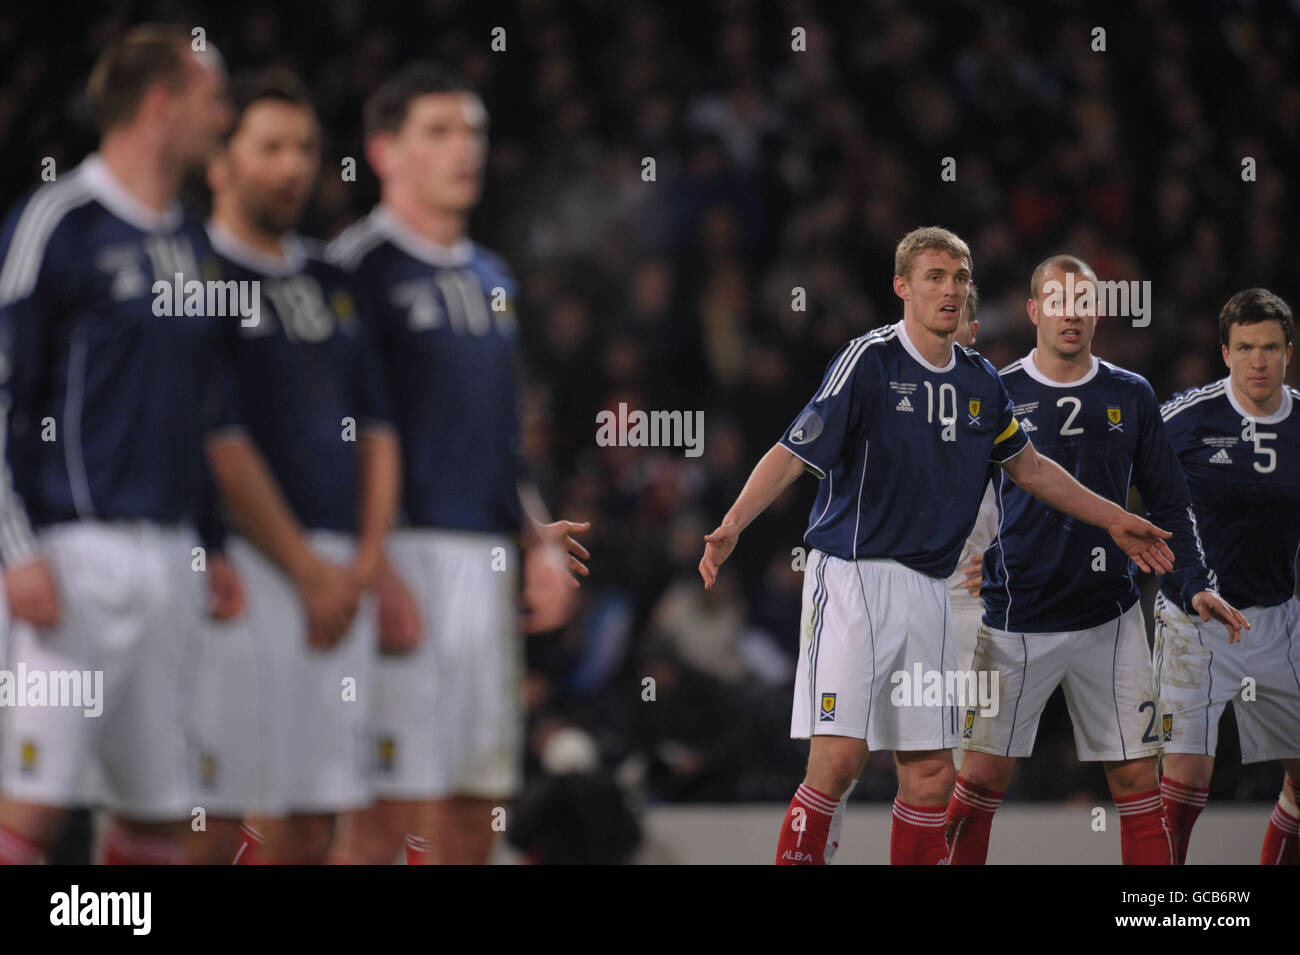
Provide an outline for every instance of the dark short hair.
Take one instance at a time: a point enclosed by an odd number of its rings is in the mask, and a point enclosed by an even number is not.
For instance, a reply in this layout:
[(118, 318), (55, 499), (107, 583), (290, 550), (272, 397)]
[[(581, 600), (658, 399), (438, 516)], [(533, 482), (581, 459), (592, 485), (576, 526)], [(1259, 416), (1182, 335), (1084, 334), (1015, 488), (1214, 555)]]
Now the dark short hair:
[(305, 84), (297, 74), (288, 69), (276, 67), (254, 73), (241, 74), (233, 79), (231, 85), (231, 101), (234, 114), (234, 121), (227, 133), (227, 139), (238, 129), (247, 110), (256, 103), (266, 100), (281, 102), (302, 107), (314, 113), (315, 109), (311, 96)]
[(1230, 326), (1237, 324), (1247, 325), (1268, 321), (1280, 322), (1287, 346), (1292, 345), (1294, 334), (1294, 323), (1291, 310), (1285, 301), (1273, 292), (1262, 288), (1251, 288), (1235, 293), (1222, 308), (1219, 315), (1219, 332), (1221, 344), (1226, 347), (1229, 342)]
[(130, 121), (136, 114), (147, 92), (160, 82), (177, 92), (186, 84), (186, 57), (190, 52), (191, 35), (187, 27), (170, 24), (142, 24), (131, 29), (117, 38), (105, 48), (94, 65), (87, 86), (87, 94), (95, 124), (102, 133)]
[(468, 80), (454, 70), (441, 64), (425, 61), (417, 61), (407, 65), (384, 81), (368, 98), (364, 107), (364, 132), (367, 137), (379, 131), (396, 133), (405, 121), (413, 100), (425, 95), (441, 93), (476, 92)]

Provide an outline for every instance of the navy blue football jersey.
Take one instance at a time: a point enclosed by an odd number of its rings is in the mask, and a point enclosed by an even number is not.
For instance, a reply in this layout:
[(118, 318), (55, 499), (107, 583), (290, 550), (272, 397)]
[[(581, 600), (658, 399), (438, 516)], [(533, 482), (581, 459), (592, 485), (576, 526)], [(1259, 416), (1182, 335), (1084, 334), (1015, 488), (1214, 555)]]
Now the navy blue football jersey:
[(433, 243), (406, 227), (382, 204), (331, 243), (327, 255), (351, 274), (363, 320), (369, 323), (402, 446), (402, 506), (404, 522), (409, 526), (505, 533), (517, 532), (521, 522), (518, 482), (522, 472), (519, 443), (516, 283), (501, 259), (465, 238), (450, 249)]
[(850, 341), (834, 356), (818, 391), (779, 441), (822, 480), (804, 539), (809, 546), (842, 559), (890, 559), (932, 577), (945, 578), (952, 573), (974, 523), (993, 462), (1004, 462), (1028, 446), (1011, 411), (1011, 402), (993, 367), (973, 350), (955, 345), (947, 366), (935, 367), (919, 354), (900, 322)]
[(261, 453), (292, 511), (304, 527), (353, 532), (358, 518), (359, 438), (367, 429), (388, 427), (391, 417), (374, 356), (344, 273), (296, 235), (284, 239), (285, 258), (276, 259), (246, 245), (217, 224), (207, 230), (226, 279), (258, 284), (259, 304), (256, 320), (227, 323), (230, 377), (225, 414), (211, 425), (213, 430), (235, 427), (247, 432)]
[(31, 526), (81, 519), (145, 519), (169, 524), (188, 518), (204, 521), (211, 503), (201, 444), (201, 423), (212, 410), (220, 358), (218, 319), (190, 313), (173, 289), (219, 276), (201, 224), (186, 217), (178, 203), (161, 214), (142, 205), (116, 180), (96, 154), (56, 181), (37, 188), (13, 210), (0, 233), (0, 351), (2, 355), (5, 459), (12, 469), (13, 487), (0, 486), (0, 557), (17, 563), (31, 555)]
[[(1036, 368), (1032, 353), (999, 372), (1014, 403), (1014, 412), (1038, 450), (1095, 493), (1125, 508), (1131, 484), (1136, 486), (1154, 524), (1174, 534), (1168, 543), (1175, 556), (1175, 569), (1162, 580), (1180, 606), (1190, 610), (1190, 600), (1198, 591), (1214, 589), (1197, 536), (1186, 481), (1162, 424), (1157, 399), (1145, 378), (1094, 357), (1090, 371), (1079, 381), (1063, 384), (1050, 380)], [(1120, 616), (1139, 599), (1134, 566), (1106, 530), (1082, 522), (1039, 501), (1002, 474), (994, 478), (1000, 512), (998, 533), (983, 556), (984, 623), (1005, 632), (1067, 632), (1088, 629)]]
[(1269, 417), (1253, 417), (1238, 401), (1227, 379), (1179, 394), (1160, 409), (1171, 441), (1186, 474), (1208, 562), (1215, 569), (1224, 598), (1237, 607), (1279, 605), (1295, 593), (1295, 562), (1300, 544), (1300, 413), (1295, 409), (1300, 392), (1284, 386), (1281, 408)]

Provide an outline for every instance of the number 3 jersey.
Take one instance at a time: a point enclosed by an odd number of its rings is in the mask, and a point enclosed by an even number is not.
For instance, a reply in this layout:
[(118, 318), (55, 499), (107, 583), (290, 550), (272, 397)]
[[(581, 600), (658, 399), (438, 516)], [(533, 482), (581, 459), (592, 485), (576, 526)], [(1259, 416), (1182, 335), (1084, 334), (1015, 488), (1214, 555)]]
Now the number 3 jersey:
[(438, 245), (409, 229), (382, 203), (332, 242), (327, 254), (353, 276), (361, 313), (372, 332), (401, 443), (403, 520), (408, 526), (499, 533), (515, 533), (521, 524), (518, 482), (523, 471), (519, 448), (517, 324), (515, 310), (516, 284), (502, 260), (465, 238), (450, 248)]
[[(1124, 508), (1131, 484), (1136, 486), (1154, 524), (1174, 534), (1168, 543), (1175, 556), (1174, 570), (1162, 579), (1172, 598), (1187, 610), (1195, 593), (1213, 588), (1197, 538), (1186, 481), (1163, 426), (1156, 397), (1145, 378), (1093, 357), (1090, 370), (1078, 381), (1059, 384), (1037, 370), (1032, 353), (999, 372), (1013, 401), (1016, 416), (1040, 453), (1055, 461), (1088, 489)], [(1128, 557), (1104, 529), (1086, 524), (1037, 500), (1003, 474), (994, 479), (1000, 514), (998, 534), (983, 556), (985, 624), (1007, 632), (1059, 633), (1086, 630), (1119, 617), (1140, 598)]]
[(1028, 445), (1011, 412), (1011, 401), (992, 366), (974, 351), (955, 345), (947, 366), (936, 367), (920, 355), (900, 322), (850, 341), (834, 356), (818, 391), (779, 442), (822, 479), (804, 540), (809, 546), (841, 559), (890, 559), (931, 577), (945, 578), (952, 573), (974, 523), (993, 462), (1005, 462)]
[(1295, 408), (1300, 392), (1284, 386), (1280, 409), (1268, 417), (1253, 417), (1239, 404), (1227, 378), (1174, 396), (1161, 410), (1169, 437), (1186, 474), (1208, 564), (1218, 572), (1222, 596), (1237, 608), (1278, 606), (1292, 597), (1295, 589), (1295, 561), (1300, 543), (1300, 415)]

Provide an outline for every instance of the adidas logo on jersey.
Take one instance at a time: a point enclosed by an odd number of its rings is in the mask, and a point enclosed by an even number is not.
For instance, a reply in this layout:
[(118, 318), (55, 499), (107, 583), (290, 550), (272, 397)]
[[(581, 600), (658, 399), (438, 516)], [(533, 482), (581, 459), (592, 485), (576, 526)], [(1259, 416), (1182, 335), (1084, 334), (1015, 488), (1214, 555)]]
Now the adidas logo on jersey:
[(1037, 428), (1028, 417), (1021, 419), (1020, 424), (1021, 430), (1027, 433), (1038, 430)]
[(1232, 460), (1226, 451), (1227, 450), (1222, 448), (1209, 459), (1210, 463), (1221, 464), (1231, 464)]
[(904, 411), (909, 412), (914, 411), (914, 407), (910, 402), (908, 397), (906, 395), (897, 403), (895, 410), (898, 411)]

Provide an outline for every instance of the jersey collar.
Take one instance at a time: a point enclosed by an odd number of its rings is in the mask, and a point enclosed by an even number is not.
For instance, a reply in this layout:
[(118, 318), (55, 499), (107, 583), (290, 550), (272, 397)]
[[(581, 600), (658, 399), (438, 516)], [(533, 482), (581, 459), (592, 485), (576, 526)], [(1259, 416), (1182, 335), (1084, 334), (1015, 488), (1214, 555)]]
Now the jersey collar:
[(252, 246), (236, 236), (226, 227), (214, 221), (207, 223), (207, 234), (214, 249), (221, 255), (239, 265), (257, 273), (277, 277), (295, 274), (302, 271), (307, 258), (301, 242), (294, 233), (287, 234), (282, 240), (283, 257), (276, 257)]
[(468, 264), (472, 257), (473, 243), (467, 238), (462, 238), (451, 246), (444, 246), (420, 235), (400, 221), (390, 208), (381, 203), (372, 211), (371, 218), (378, 231), (404, 252), (427, 264), (439, 267), (462, 266)]
[(1245, 418), (1251, 418), (1259, 424), (1271, 424), (1279, 422), (1287, 418), (1291, 412), (1292, 404), (1292, 399), (1288, 388), (1283, 383), (1282, 392), (1282, 401), (1277, 411), (1266, 417), (1257, 416), (1247, 411), (1238, 401), (1233, 389), (1230, 377), (1223, 379), (1225, 392), (1229, 402), (1234, 409)]
[(942, 373), (952, 370), (956, 362), (956, 346), (954, 345), (948, 363), (941, 367), (933, 364), (923, 357), (908, 336), (904, 321), (900, 321), (893, 326), (901, 343), (910, 356), (924, 367), (933, 372)]
[(92, 153), (80, 164), (79, 171), (82, 179), (93, 196), (115, 216), (141, 231), (150, 232), (172, 232), (182, 223), (183, 211), (179, 201), (173, 200), (164, 212), (158, 212), (142, 203), (114, 176), (98, 153)]
[(1100, 366), (1099, 360), (1095, 355), (1091, 356), (1091, 364), (1087, 373), (1081, 378), (1075, 381), (1067, 382), (1061, 382), (1048, 378), (1037, 367), (1033, 360), (1037, 350), (1035, 347), (1021, 362), (1021, 367), (1030, 378), (1044, 385), (1059, 388), (1070, 388), (1082, 385), (1093, 379), (1096, 375)]

